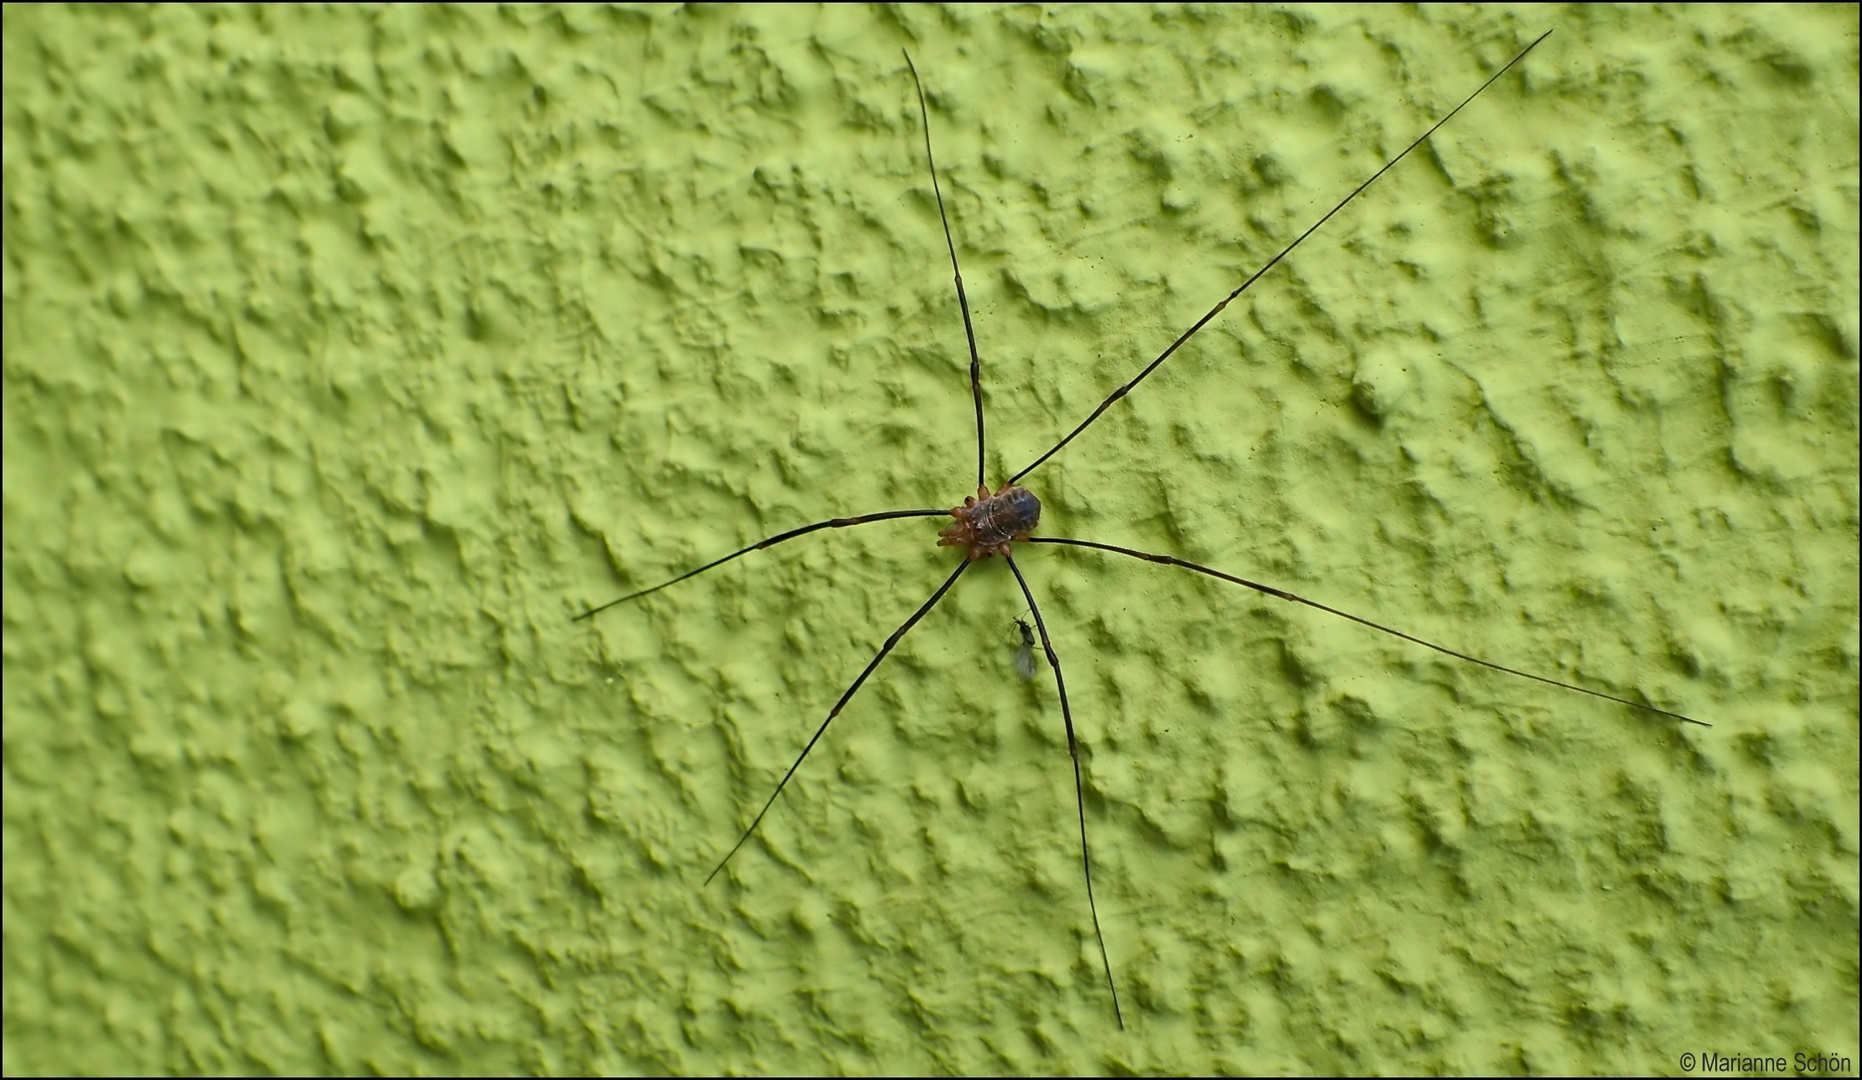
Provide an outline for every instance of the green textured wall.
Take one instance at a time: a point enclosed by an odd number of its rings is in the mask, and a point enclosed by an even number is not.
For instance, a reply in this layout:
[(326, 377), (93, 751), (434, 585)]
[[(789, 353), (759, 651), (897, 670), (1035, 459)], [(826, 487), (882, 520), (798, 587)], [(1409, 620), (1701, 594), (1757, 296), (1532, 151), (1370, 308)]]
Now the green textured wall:
[[(1855, 9), (1065, 10), (5, 9), (5, 1071), (1679, 1071), (1682, 1052), (1857, 1054), (1857, 17)], [(700, 885), (850, 677), (951, 565), (925, 520), (813, 536), (582, 625), (570, 613), (774, 531), (836, 514), (958, 501), (974, 467), (962, 342), (901, 45), (918, 61), (986, 367), (993, 473), (1013, 471), (1533, 34), (1558, 33), (1036, 477), (1048, 531), (1182, 554), (1516, 664), (1686, 711), (1715, 726), (1685, 730), (1575, 695), (1461, 666), (1348, 624), (1155, 566), (1042, 547), (1021, 557), (1055, 631), (1085, 749), (1099, 903), (1130, 1030), (1114, 1030), (1080, 883), (1070, 776), (1052, 683), (1013, 675), (1014, 584), (999, 561), (976, 568), (854, 702), (725, 876)]]

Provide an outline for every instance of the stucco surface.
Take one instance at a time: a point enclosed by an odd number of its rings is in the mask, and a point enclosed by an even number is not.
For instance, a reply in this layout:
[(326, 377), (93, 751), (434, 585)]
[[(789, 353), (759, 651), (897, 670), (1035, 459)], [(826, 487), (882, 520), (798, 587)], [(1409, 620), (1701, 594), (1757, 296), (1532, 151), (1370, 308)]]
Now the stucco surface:
[[(750, 9), (8, 9), (5, 14), (5, 1071), (1675, 1072), (1682, 1052), (1857, 1054), (1857, 26), (1855, 9)], [(572, 613), (777, 531), (839, 514), (955, 503), (974, 482), (967, 361), (901, 45), (916, 59), (986, 371), (991, 482), (1021, 467), (1295, 234), (1544, 28), (1557, 32), (1522, 65), (1324, 229), (1030, 482), (1048, 508), (1042, 530), (1186, 556), (1517, 666), (1698, 716), (1699, 730), (1466, 665), (1184, 572), (1051, 547), (1018, 555), (1054, 631), (1082, 740), (1099, 906), (1129, 1028), (1115, 1030), (1084, 901), (1068, 758), (1052, 679), (1013, 673), (1019, 594), (999, 560), (974, 568), (843, 713), (754, 839), (709, 886), (701, 885), (850, 678), (952, 565), (924, 519), (800, 539), (583, 624)]]

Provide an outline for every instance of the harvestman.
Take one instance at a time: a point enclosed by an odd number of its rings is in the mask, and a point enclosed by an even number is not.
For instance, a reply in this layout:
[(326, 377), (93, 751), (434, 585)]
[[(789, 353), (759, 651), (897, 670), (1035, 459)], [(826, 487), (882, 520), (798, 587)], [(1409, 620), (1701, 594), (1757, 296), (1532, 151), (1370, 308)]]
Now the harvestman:
[(908, 52), (905, 56), (917, 93), (929, 170), (951, 261), (970, 357), (969, 371), (977, 431), (977, 491), (958, 507), (896, 510), (825, 520), (780, 533), (658, 584), (582, 612), (575, 620), (589, 619), (604, 610), (648, 595), (748, 554), (816, 531), (905, 518), (950, 517), (957, 520), (941, 531), (938, 546), (964, 547), (966, 555), (928, 599), (894, 631), (837, 701), (736, 843), (706, 878), (707, 885), (745, 844), (834, 719), (902, 638), (948, 593), (965, 570), (978, 560), (1000, 554), (1011, 570), (1031, 612), (1047, 662), (1055, 675), (1074, 775), (1084, 874), (1089, 909), (1118, 1026), (1125, 1027), (1093, 893), (1078, 745), (1062, 671), (1036, 600), (1010, 549), (1015, 542), (1051, 544), (1102, 551), (1181, 568), (1244, 587), (1270, 597), (1320, 610), (1462, 661), (1691, 724), (1710, 726), (1684, 715), (1480, 659), (1289, 592), (1168, 555), (1155, 554), (1089, 540), (1031, 535), (1040, 521), (1041, 502), (1019, 482), (1049, 460), (1152, 373), (1216, 316), (1330, 219), (1520, 61), (1550, 34), (1549, 30), (1534, 41), (1195, 322), (1132, 379), (1112, 392), (1072, 431), (991, 493), (985, 481), (985, 424), (980, 361), (969, 308), (932, 155), (928, 114), (921, 82)]

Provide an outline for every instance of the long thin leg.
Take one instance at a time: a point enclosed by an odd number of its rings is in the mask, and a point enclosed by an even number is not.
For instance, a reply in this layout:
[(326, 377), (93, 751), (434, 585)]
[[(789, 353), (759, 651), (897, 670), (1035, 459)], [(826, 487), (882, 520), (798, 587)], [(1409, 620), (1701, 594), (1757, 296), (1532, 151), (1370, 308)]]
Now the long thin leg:
[(950, 257), (970, 355), (970, 378), (972, 386), (977, 435), (978, 487), (986, 485), (985, 462), (985, 434), (984, 411), (980, 382), (980, 363), (971, 315), (937, 178), (930, 140), (928, 114), (921, 82), (908, 52), (902, 48), (914, 81), (920, 106), (927, 160)]
[(795, 773), (835, 718), (882, 661), (913, 626), (917, 624), (945, 595), (971, 563), (964, 558), (944, 583), (902, 624), (895, 630), (860, 674), (842, 694), (820, 726), (804, 747), (755, 818), (736, 843), (705, 879), (708, 885), (751, 836)]
[(573, 617), (572, 621), (584, 620), (615, 606), (653, 593), (745, 555), (821, 529), (846, 527), (878, 521), (915, 517), (949, 516), (949, 509), (915, 509), (890, 511), (853, 517), (826, 520), (772, 536), (654, 586), (638, 591), (589, 609)]
[(1091, 414), (1056, 444), (1011, 478), (1009, 483), (1017, 483), (1068, 444), (1094, 422), (1113, 404), (1124, 397), (1237, 298), (1354, 199), (1427, 139), (1521, 60), (1550, 34), (1549, 30), (1525, 48), (1470, 95), (1361, 184), (1186, 330), (1134, 378), (1114, 391), (1095, 408)]
[(1005, 559), (1014, 575), (1034, 616), (1046, 657), (1056, 677), (1076, 786), (1076, 801), (1082, 846), (1082, 862), (1091, 915), (1102, 958), (1102, 962), (1119, 1028), (1123, 1030), (1122, 1016), (1104, 937), (1097, 914), (1093, 890), (1084, 806), (1083, 783), (1076, 736), (1060, 664), (1029, 586), (1011, 555), (1004, 555)]
[(1031, 537), (1028, 542), (1056, 544), (1107, 551), (1157, 563), (1177, 566), (1245, 587), (1278, 599), (1311, 607), (1402, 639), (1446, 655), (1493, 670), (1609, 701), (1635, 709), (1706, 727), (1711, 725), (1681, 714), (1495, 663), (1431, 642), (1362, 617), (1354, 615), (1283, 590), (1231, 575), (1176, 557), (1143, 552), (1113, 545), (1077, 539), (1048, 537)]

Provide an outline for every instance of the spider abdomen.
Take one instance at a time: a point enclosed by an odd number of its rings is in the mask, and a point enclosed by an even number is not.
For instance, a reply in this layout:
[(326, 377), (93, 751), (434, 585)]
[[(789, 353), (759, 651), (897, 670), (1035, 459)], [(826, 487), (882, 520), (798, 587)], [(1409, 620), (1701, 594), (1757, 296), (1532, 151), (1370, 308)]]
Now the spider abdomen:
[(1039, 524), (1041, 506), (1039, 499), (1025, 488), (1006, 483), (992, 495), (981, 485), (975, 497), (966, 497), (964, 505), (949, 512), (958, 521), (940, 532), (939, 546), (965, 546), (969, 560), (977, 560), (995, 554), (1009, 554), (1011, 542), (1025, 540)]

